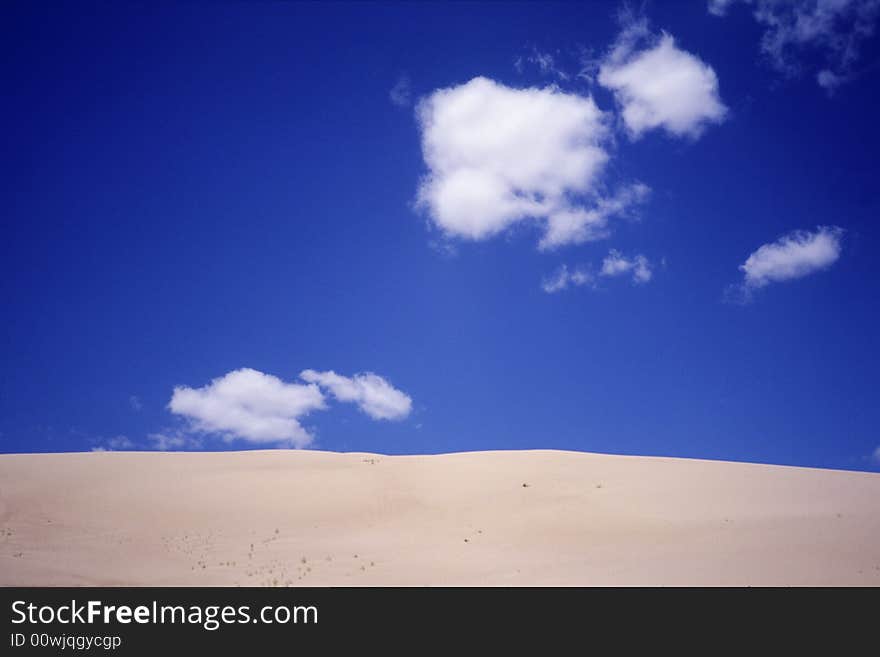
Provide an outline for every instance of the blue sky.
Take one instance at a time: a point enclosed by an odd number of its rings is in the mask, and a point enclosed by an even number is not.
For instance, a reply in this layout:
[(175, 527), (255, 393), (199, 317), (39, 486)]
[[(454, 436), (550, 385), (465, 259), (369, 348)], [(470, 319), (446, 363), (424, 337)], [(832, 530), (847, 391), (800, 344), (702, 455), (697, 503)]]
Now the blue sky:
[(109, 449), (243, 449), (276, 445), (390, 453), (539, 448), (736, 460), (850, 469), (877, 469), (880, 416), (877, 388), (880, 267), (877, 257), (880, 46), (876, 37), (878, 2), (852, 0), (829, 14), (809, 2), (789, 8), (757, 2), (651, 3), (626, 13), (619, 3), (425, 4), (211, 4), (7, 6), (3, 25), (6, 132), (5, 200), (0, 256), (3, 320), (0, 335), (0, 446), (5, 453)]

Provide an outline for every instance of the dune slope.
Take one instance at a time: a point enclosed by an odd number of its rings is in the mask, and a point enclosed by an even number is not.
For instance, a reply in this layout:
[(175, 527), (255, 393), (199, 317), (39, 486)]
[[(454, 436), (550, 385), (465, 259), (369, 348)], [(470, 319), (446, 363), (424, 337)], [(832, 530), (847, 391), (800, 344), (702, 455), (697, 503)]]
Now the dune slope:
[(0, 584), (5, 585), (651, 585), (880, 585), (880, 474), (679, 459), (616, 456), (554, 451), (484, 452), (429, 456), (403, 456), (275, 450), (214, 453), (97, 453), (0, 456)]

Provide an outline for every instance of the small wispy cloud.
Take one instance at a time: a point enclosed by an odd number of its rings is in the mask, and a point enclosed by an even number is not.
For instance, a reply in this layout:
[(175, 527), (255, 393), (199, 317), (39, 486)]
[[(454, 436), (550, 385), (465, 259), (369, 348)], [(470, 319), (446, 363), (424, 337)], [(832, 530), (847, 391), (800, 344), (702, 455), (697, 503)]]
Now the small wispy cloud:
[(412, 91), (410, 79), (407, 75), (402, 75), (389, 92), (389, 99), (395, 106), (403, 108), (408, 107), (412, 104)]
[(651, 264), (645, 256), (640, 254), (630, 257), (624, 256), (620, 251), (612, 249), (604, 259), (602, 265), (600, 272), (600, 276), (615, 277), (631, 273), (633, 282), (637, 284), (643, 284), (648, 282), (652, 279), (653, 273)]
[(819, 226), (815, 232), (803, 231), (795, 231), (783, 236), (773, 243), (763, 245), (750, 255), (740, 269), (745, 274), (745, 283), (751, 287), (758, 288), (773, 282), (784, 281), (802, 277), (831, 266), (840, 256), (842, 228), (832, 226)]
[(514, 61), (514, 66), (518, 73), (523, 73), (527, 65), (534, 66), (541, 75), (558, 79), (561, 81), (568, 81), (570, 76), (562, 68), (557, 65), (556, 57), (552, 53), (539, 51), (534, 45), (529, 54), (525, 56), (517, 57)]
[(559, 211), (548, 217), (545, 233), (539, 242), (539, 250), (550, 250), (569, 244), (577, 244), (609, 237), (609, 220), (614, 217), (621, 218), (635, 216), (640, 206), (647, 200), (651, 193), (650, 187), (640, 182), (621, 186), (611, 197), (598, 197), (592, 207), (574, 207)]
[(817, 82), (829, 95), (833, 94), (836, 89), (846, 81), (845, 77), (839, 74), (826, 69), (818, 71), (816, 78)]
[(166, 430), (149, 434), (148, 439), (152, 448), (158, 451), (173, 451), (189, 449), (199, 449), (202, 445), (202, 441), (197, 437), (180, 430)]
[(709, 13), (715, 16), (725, 16), (729, 8), (736, 0), (709, 0), (708, 2), (707, 9)]
[(802, 1), (758, 0), (709, 0), (708, 11), (715, 16), (724, 16), (734, 4), (748, 5), (756, 22), (764, 28), (760, 46), (761, 51), (775, 70), (787, 77), (797, 77), (813, 66), (819, 66), (815, 76), (816, 82), (831, 95), (841, 85), (854, 77), (864, 42), (874, 35), (880, 11), (880, 0), (806, 0)]
[(580, 287), (587, 286), (594, 289), (598, 287), (598, 277), (612, 278), (630, 275), (634, 284), (640, 285), (649, 282), (653, 276), (652, 266), (648, 258), (643, 255), (626, 256), (613, 248), (603, 260), (597, 274), (593, 274), (589, 267), (581, 265), (570, 269), (566, 264), (561, 265), (554, 273), (543, 280), (541, 286), (544, 291), (549, 294), (557, 293), (572, 287)]
[(433, 251), (442, 257), (447, 258), (453, 258), (458, 255), (458, 248), (452, 241), (444, 236), (438, 239), (430, 239), (427, 246)]
[(143, 405), (139, 397), (135, 395), (131, 395), (129, 398), (129, 403), (132, 409), (136, 411), (142, 411)]
[(130, 450), (134, 448), (135, 444), (131, 439), (124, 435), (118, 435), (105, 440), (98, 441), (98, 444), (92, 447), (91, 451), (97, 452)]
[(579, 267), (569, 270), (568, 266), (564, 264), (558, 268), (556, 272), (542, 281), (541, 286), (545, 293), (552, 294), (560, 292), (566, 289), (570, 286), (578, 287), (591, 284), (595, 281), (594, 276), (586, 269)]
[(747, 302), (751, 300), (754, 291), (773, 283), (782, 282), (800, 278), (828, 268), (839, 259), (841, 251), (841, 238), (844, 230), (836, 226), (820, 226), (814, 231), (797, 230), (784, 235), (772, 243), (764, 244), (751, 254), (739, 268), (744, 274), (743, 282), (730, 290), (729, 299)]

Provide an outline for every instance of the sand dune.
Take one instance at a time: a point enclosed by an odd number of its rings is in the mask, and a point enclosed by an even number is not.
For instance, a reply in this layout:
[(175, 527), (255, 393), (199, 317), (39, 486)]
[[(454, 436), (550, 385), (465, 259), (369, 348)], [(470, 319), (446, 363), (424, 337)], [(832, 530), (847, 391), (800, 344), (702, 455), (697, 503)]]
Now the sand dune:
[(735, 585), (880, 585), (880, 474), (663, 458), (629, 457), (553, 451), (482, 452), (431, 456), (402, 456), (304, 451), (254, 451), (231, 453), (98, 453), (0, 456), (0, 585)]

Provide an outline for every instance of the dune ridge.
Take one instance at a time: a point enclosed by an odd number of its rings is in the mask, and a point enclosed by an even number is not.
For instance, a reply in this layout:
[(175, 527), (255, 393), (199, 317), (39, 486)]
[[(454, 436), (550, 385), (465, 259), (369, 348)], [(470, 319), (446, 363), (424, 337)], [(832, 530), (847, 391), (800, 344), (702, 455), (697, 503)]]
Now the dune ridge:
[(122, 452), (0, 455), (0, 585), (77, 585), (408, 586), (441, 585), (489, 586), (578, 585), (880, 585), (880, 474), (726, 462), (538, 450), (399, 456), (359, 453), (272, 450), (204, 453)]

